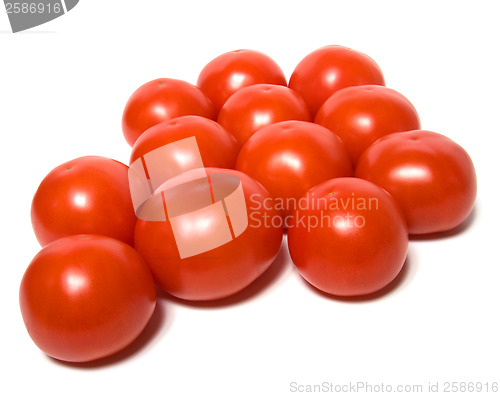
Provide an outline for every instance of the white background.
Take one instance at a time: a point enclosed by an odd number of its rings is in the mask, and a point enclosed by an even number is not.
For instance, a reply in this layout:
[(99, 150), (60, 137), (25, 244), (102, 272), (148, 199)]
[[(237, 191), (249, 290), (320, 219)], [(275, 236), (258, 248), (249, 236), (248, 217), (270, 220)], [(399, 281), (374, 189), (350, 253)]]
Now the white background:
[[(500, 28), (497, 1), (258, 1), (151, 1), (103, 1), (83, 0), (67, 15), (23, 33), (11, 34), (5, 10), (0, 5), (0, 131), (2, 194), (0, 291), (1, 295), (0, 394), (19, 395), (129, 395), (297, 395), (295, 385), (365, 381), (372, 385), (423, 385), (438, 381), (442, 391), (447, 381), (500, 382), (499, 336), (500, 262), (498, 253), (499, 191)], [(121, 114), (128, 96), (140, 85), (157, 77), (173, 77), (195, 83), (200, 69), (215, 56), (237, 48), (259, 49), (278, 61), (288, 78), (301, 57), (325, 44), (341, 44), (369, 54), (383, 69), (388, 86), (403, 93), (418, 108), (423, 128), (446, 134), (464, 147), (473, 158), (478, 176), (478, 199), (472, 217), (460, 231), (439, 239), (411, 240), (407, 265), (395, 284), (374, 298), (349, 301), (325, 297), (310, 289), (293, 268), (285, 250), (267, 273), (248, 289), (223, 303), (191, 304), (161, 296), (154, 318), (142, 336), (124, 352), (100, 362), (78, 366), (56, 362), (37, 349), (24, 328), (18, 305), (18, 289), (23, 272), (39, 248), (31, 228), (29, 212), (32, 197), (40, 181), (55, 165), (85, 154), (103, 155), (128, 163), (129, 148), (121, 134)]]

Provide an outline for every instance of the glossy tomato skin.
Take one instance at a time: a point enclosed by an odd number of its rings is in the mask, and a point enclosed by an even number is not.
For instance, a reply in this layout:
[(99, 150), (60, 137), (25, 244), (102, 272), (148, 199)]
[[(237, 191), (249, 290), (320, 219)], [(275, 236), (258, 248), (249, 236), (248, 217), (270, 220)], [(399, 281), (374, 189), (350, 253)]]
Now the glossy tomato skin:
[(371, 145), (361, 156), (356, 169), (356, 176), (371, 181), (388, 191), (396, 200), (404, 211), (411, 234), (426, 234), (450, 230), (458, 226), (468, 217), (474, 205), (477, 189), (477, 182), (474, 166), (470, 157), (464, 149), (452, 140), (440, 134), (431, 131), (417, 130), (384, 136)]
[(130, 246), (120, 241), (108, 237), (96, 235), (76, 235), (60, 239), (44, 247), (34, 258), (28, 267), (22, 279), (20, 287), (20, 307), (25, 325), (32, 339), (41, 350), (53, 358), (70, 362), (87, 362), (111, 355), (129, 345), (142, 331), (152, 315), (156, 302), (156, 294), (154, 281), (149, 270), (140, 255)]
[(242, 146), (248, 139), (254, 133), (259, 129), (270, 124), (282, 121), (290, 120), (311, 121), (309, 111), (303, 99), (294, 91), (284, 86), (268, 84), (258, 84), (242, 88), (233, 94), (225, 103), (219, 113), (218, 122), (237, 138)]
[(235, 92), (239, 89), (246, 86), (262, 83), (282, 85), (287, 85), (287, 81), (283, 72), (277, 63), (267, 55), (255, 50), (241, 49), (222, 54), (213, 59), (203, 68), (198, 77), (197, 81), (197, 85), (213, 103), (217, 112), (221, 109), (226, 100)]
[(143, 133), (133, 145), (130, 160), (131, 163), (158, 147), (191, 137), (195, 137), (196, 141), (204, 166), (209, 167), (234, 168), (237, 155), (239, 151), (239, 146), (235, 137), (228, 132), (216, 122), (206, 118), (198, 116), (183, 116), (167, 121), (165, 121), (150, 128)]
[(272, 124), (257, 131), (244, 145), (239, 153), (236, 165), (237, 169), (251, 176), (264, 185), (275, 199), (275, 204), (282, 210), (285, 217), (289, 216), (303, 194), (312, 187), (326, 180), (338, 177), (352, 176), (353, 170), (347, 152), (340, 138), (327, 129), (319, 125), (308, 122), (298, 121), (285, 121)]
[(39, 243), (43, 246), (59, 238), (76, 234), (97, 234), (106, 235), (123, 241), (132, 245), (136, 218), (130, 194), (128, 179), (128, 166), (112, 159), (96, 156), (83, 156), (62, 164), (53, 169), (42, 181), (34, 195), (31, 208), (31, 218), (34, 231)]
[(308, 105), (312, 115), (314, 116), (323, 103), (334, 93), (338, 90), (349, 86), (362, 85), (386, 85), (381, 69), (374, 60), (365, 54), (346, 47), (335, 45), (328, 45), (320, 48), (310, 53), (297, 64), (290, 78), (289, 87), (298, 92), (304, 99)]
[(337, 178), (323, 183), (310, 189), (304, 197), (300, 207), (293, 214), (294, 223), (288, 229), (288, 246), (292, 260), (302, 277), (315, 287), (326, 293), (337, 296), (359, 296), (374, 293), (387, 285), (397, 276), (404, 264), (408, 248), (408, 235), (404, 217), (396, 202), (386, 191), (367, 181), (355, 178)]
[[(263, 186), (248, 176), (235, 170), (215, 168), (206, 168), (208, 175), (236, 175), (241, 182), (244, 194), (248, 219), (248, 227), (237, 237), (218, 247), (190, 257), (181, 258), (170, 221), (152, 221), (138, 220), (135, 232), (135, 247), (145, 259), (151, 270), (158, 285), (165, 291), (178, 298), (193, 301), (204, 301), (221, 299), (237, 293), (253, 282), (272, 264), (280, 249), (284, 230), (279, 223), (275, 227), (272, 223), (272, 219), (281, 218), (280, 213), (266, 203), (272, 198)], [(197, 229), (193, 231), (193, 235), (208, 235), (214, 233), (213, 227), (203, 219)]]
[(390, 133), (420, 129), (420, 121), (417, 111), (408, 99), (398, 92), (387, 87), (374, 85), (364, 85), (344, 88), (329, 97), (319, 110), (315, 118), (315, 122), (326, 127), (338, 135), (343, 141), (349, 153), (352, 163), (356, 164), (362, 152), (372, 143), (379, 138)]
[(213, 106), (211, 102), (198, 87), (182, 80), (167, 78), (159, 78), (146, 83), (137, 89), (128, 100), (124, 109), (122, 120), (122, 129), (125, 139), (131, 147), (141, 134), (149, 128), (163, 121), (186, 115), (196, 115), (212, 119), (216, 119), (216, 114)]

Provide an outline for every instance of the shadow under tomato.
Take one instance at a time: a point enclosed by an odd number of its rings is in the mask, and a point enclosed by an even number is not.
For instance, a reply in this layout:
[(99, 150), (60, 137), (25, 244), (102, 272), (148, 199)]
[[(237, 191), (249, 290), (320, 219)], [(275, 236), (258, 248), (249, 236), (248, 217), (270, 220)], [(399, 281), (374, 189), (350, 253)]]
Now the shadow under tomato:
[(409, 251), (401, 270), (398, 274), (388, 285), (377, 291), (366, 295), (356, 296), (338, 296), (327, 293), (317, 288), (302, 278), (303, 281), (307, 288), (308, 288), (321, 297), (336, 301), (353, 303), (368, 302), (382, 298), (391, 293), (395, 290), (401, 287), (401, 285), (407, 282), (410, 277), (415, 273), (415, 265)]
[(47, 356), (48, 359), (57, 364), (68, 367), (78, 369), (96, 369), (111, 365), (117, 364), (129, 358), (153, 343), (161, 334), (168, 330), (172, 321), (170, 311), (167, 313), (166, 303), (160, 297), (160, 292), (158, 292), (157, 304), (150, 320), (139, 336), (130, 344), (122, 350), (114, 354), (94, 361), (77, 363), (78, 362), (68, 362), (60, 360)]
[(452, 229), (447, 231), (427, 234), (417, 235), (410, 235), (410, 241), (431, 241), (449, 238), (456, 236), (463, 233), (467, 230), (472, 226), (476, 220), (477, 216), (477, 206), (474, 206), (471, 212), (464, 222)]
[(279, 253), (269, 268), (247, 287), (233, 295), (221, 299), (208, 301), (191, 301), (182, 299), (171, 295), (166, 292), (159, 291), (159, 298), (163, 298), (181, 305), (197, 308), (222, 308), (242, 303), (251, 299), (262, 293), (264, 290), (268, 290), (272, 285), (276, 285), (278, 279), (284, 276), (286, 269), (290, 267), (286, 238), (284, 238)]

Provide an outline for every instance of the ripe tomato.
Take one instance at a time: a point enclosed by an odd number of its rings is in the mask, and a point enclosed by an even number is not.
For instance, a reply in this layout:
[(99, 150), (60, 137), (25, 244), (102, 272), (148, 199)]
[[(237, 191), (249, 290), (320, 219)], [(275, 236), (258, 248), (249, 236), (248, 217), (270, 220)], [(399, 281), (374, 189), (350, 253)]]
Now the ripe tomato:
[(447, 137), (434, 132), (418, 130), (384, 136), (369, 147), (360, 157), (356, 170), (356, 176), (371, 181), (388, 191), (396, 200), (404, 211), (411, 234), (424, 234), (445, 231), (454, 228), (463, 222), (471, 212), (476, 198), (476, 175), (472, 160), (464, 149)]
[(120, 162), (108, 158), (96, 156), (84, 156), (59, 165), (46, 176), (38, 187), (33, 199), (31, 209), (31, 218), (34, 231), (39, 243), (43, 246), (59, 238), (70, 235), (87, 233), (106, 235), (123, 241), (132, 245), (136, 218), (129, 190), (128, 175), (128, 167)]
[(227, 100), (219, 113), (218, 122), (237, 138), (240, 144), (244, 144), (249, 137), (259, 129), (267, 125), (278, 122), (288, 120), (292, 120), (311, 121), (309, 111), (303, 99), (294, 91), (284, 86), (268, 84), (258, 84), (242, 88), (235, 93)]
[(403, 266), (408, 251), (408, 237), (405, 219), (395, 200), (384, 190), (365, 180), (353, 178), (339, 178), (322, 183), (309, 190), (302, 200), (299, 207), (293, 214), (293, 222), (288, 231), (288, 244), (292, 260), (301, 275), (311, 284), (324, 292), (339, 296), (354, 296), (370, 294), (379, 290), (390, 283), (397, 275)]
[(212, 119), (216, 119), (216, 114), (213, 106), (209, 99), (201, 92), (199, 88), (185, 81), (168, 78), (159, 78), (144, 84), (135, 91), (128, 100), (125, 107), (122, 118), (122, 128), (124, 136), (129, 145), (132, 146), (139, 136), (147, 129), (163, 121), (185, 115), (197, 115)]
[[(135, 247), (145, 259), (152, 271), (158, 285), (167, 292), (179, 298), (193, 301), (220, 299), (236, 293), (250, 284), (270, 266), (280, 250), (283, 232), (282, 226), (270, 226), (270, 220), (281, 216), (274, 208), (265, 205), (271, 199), (269, 193), (256, 181), (238, 171), (218, 168), (207, 168), (206, 170), (211, 180), (212, 202), (218, 197), (213, 191), (231, 191), (235, 185), (223, 176), (230, 175), (236, 176), (241, 183), (247, 212), (245, 216), (248, 221), (248, 225), (243, 232), (226, 243), (192, 256), (181, 258), (171, 218), (166, 221), (152, 221), (138, 220), (135, 233)], [(210, 237), (219, 233), (219, 219), (199, 210), (195, 215), (182, 224), (180, 231), (191, 248)], [(179, 194), (173, 203), (185, 209), (207, 188), (203, 183), (191, 184), (189, 193)], [(225, 200), (226, 210), (230, 204), (229, 200)], [(216, 202), (220, 203), (220, 197)]]
[(76, 235), (60, 239), (44, 247), (34, 258), (28, 267), (22, 279), (20, 287), (20, 306), (24, 322), (29, 334), (37, 346), (48, 355), (57, 359), (73, 362), (85, 362), (108, 356), (126, 347), (139, 335), (149, 320), (155, 307), (156, 297), (154, 281), (149, 270), (140, 256), (133, 248), (122, 242), (108, 237), (96, 235)]
[(290, 215), (300, 197), (309, 189), (315, 185), (332, 178), (344, 176), (351, 176), (353, 171), (347, 152), (340, 138), (327, 129), (319, 125), (308, 122), (298, 121), (284, 121), (264, 127), (251, 136), (242, 148), (237, 159), (236, 168), (254, 178), (265, 186), (275, 199), (275, 205), (282, 211), (285, 218)]
[(343, 141), (354, 165), (363, 151), (372, 143), (379, 138), (390, 133), (420, 129), (420, 119), (413, 105), (401, 94), (394, 90), (383, 86), (367, 85), (350, 87), (339, 90), (329, 98), (325, 102), (319, 110), (315, 118), (315, 122), (326, 127), (338, 135)]
[(286, 86), (287, 82), (283, 72), (277, 63), (268, 56), (260, 52), (246, 49), (241, 49), (222, 54), (212, 60), (203, 68), (198, 77), (197, 84), (200, 88), (210, 99), (218, 112), (229, 97), (240, 88), (254, 84), (263, 83), (282, 85)]
[[(157, 148), (170, 143), (193, 136), (196, 138), (197, 147), (203, 161), (203, 166), (210, 167), (234, 168), (235, 163), (239, 148), (236, 138), (217, 123), (209, 119), (197, 116), (183, 116), (155, 125), (144, 132), (137, 140), (133, 146), (131, 154), (130, 163), (151, 151)], [(190, 163), (183, 163), (184, 169), (190, 169)], [(187, 158), (184, 154), (183, 159)]]
[(385, 85), (385, 81), (381, 70), (374, 60), (363, 53), (338, 45), (330, 45), (318, 49), (309, 54), (301, 60), (295, 68), (290, 78), (289, 87), (298, 92), (305, 100), (308, 105), (312, 115), (314, 116), (323, 103), (334, 93), (341, 88), (357, 85)]

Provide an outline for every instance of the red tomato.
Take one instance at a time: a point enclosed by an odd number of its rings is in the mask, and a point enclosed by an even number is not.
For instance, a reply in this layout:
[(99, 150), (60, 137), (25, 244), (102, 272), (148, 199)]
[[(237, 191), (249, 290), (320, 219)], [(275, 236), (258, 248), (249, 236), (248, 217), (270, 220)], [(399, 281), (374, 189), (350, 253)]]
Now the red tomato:
[(324, 292), (339, 296), (354, 296), (370, 294), (381, 289), (392, 281), (403, 267), (408, 248), (408, 235), (404, 217), (396, 202), (387, 192), (373, 184), (364, 180), (353, 178), (339, 178), (322, 183), (309, 190), (302, 200), (300, 206), (293, 214), (293, 222), (288, 231), (288, 242), (291, 258), (301, 275), (311, 284)]
[(473, 163), (466, 151), (450, 139), (438, 133), (418, 130), (384, 136), (368, 148), (360, 158), (356, 170), (356, 176), (371, 181), (388, 191), (396, 200), (404, 211), (411, 234), (424, 234), (445, 231), (456, 227), (466, 219), (472, 210), (476, 196), (476, 176)]
[(284, 85), (286, 86), (287, 82), (283, 72), (276, 62), (266, 55), (257, 51), (244, 49), (224, 53), (211, 61), (203, 68), (198, 77), (197, 84), (201, 89), (210, 99), (214, 105), (217, 111), (219, 111), (227, 99), (240, 88), (251, 85), (261, 83)]
[(54, 169), (43, 179), (34, 196), (31, 208), (31, 218), (34, 231), (39, 243), (43, 246), (56, 239), (75, 234), (97, 234), (106, 235), (123, 241), (132, 245), (136, 219), (130, 193), (128, 179), (128, 167), (120, 162), (108, 158), (95, 156), (83, 156), (60, 165)]
[(285, 218), (290, 215), (300, 197), (309, 189), (319, 183), (332, 178), (344, 176), (351, 176), (353, 171), (349, 158), (341, 139), (327, 129), (319, 125), (308, 122), (298, 121), (283, 121), (265, 127), (256, 132), (245, 144), (240, 151), (237, 161), (236, 168), (254, 178), (265, 186), (275, 199), (275, 204), (283, 213)]
[[(155, 125), (144, 132), (137, 140), (132, 149), (130, 163), (151, 151), (157, 148), (170, 143), (193, 136), (196, 138), (197, 145), (205, 167), (235, 168), (234, 167), (239, 148), (236, 138), (228, 132), (216, 122), (199, 116), (183, 116)], [(184, 163), (185, 169), (190, 169), (190, 163)]]
[(241, 146), (254, 133), (259, 129), (267, 125), (278, 122), (288, 120), (292, 120), (311, 121), (309, 111), (304, 101), (295, 91), (283, 86), (268, 84), (257, 84), (240, 89), (227, 100), (221, 110), (218, 117), (218, 122), (237, 138)]
[(372, 143), (379, 138), (390, 133), (420, 129), (420, 119), (413, 105), (402, 95), (396, 91), (382, 86), (370, 85), (346, 87), (338, 91), (327, 100), (319, 110), (315, 118), (315, 122), (326, 127), (338, 135), (343, 141), (354, 165), (356, 164), (362, 152)]
[(186, 115), (196, 115), (212, 119), (216, 119), (216, 114), (213, 106), (209, 99), (201, 92), (199, 88), (185, 81), (168, 78), (160, 78), (151, 81), (143, 85), (136, 90), (129, 99), (124, 110), (122, 120), (122, 128), (124, 136), (129, 145), (132, 146), (139, 136), (146, 130), (152, 126), (166, 120)]
[[(135, 235), (135, 247), (145, 259), (152, 271), (158, 285), (167, 292), (179, 298), (193, 301), (220, 299), (236, 293), (250, 284), (270, 266), (279, 252), (282, 240), (283, 230), (281, 226), (270, 226), (270, 219), (280, 218), (280, 213), (265, 204), (271, 199), (269, 193), (256, 181), (238, 171), (215, 168), (206, 168), (211, 181), (211, 191), (218, 189), (230, 191), (233, 187), (228, 180), (215, 175), (234, 175), (241, 181), (246, 205), (248, 225), (243, 232), (228, 242), (217, 247), (189, 257), (181, 258), (171, 219), (164, 221), (150, 221), (138, 220)], [(217, 232), (218, 220), (199, 212), (189, 223), (185, 223), (181, 231), (188, 240), (190, 245), (194, 246)], [(178, 204), (184, 206), (198, 194), (202, 194), (205, 187), (203, 183), (193, 184), (188, 194), (177, 196)], [(229, 205), (227, 199), (225, 205)]]
[(53, 358), (73, 362), (85, 362), (108, 356), (126, 347), (140, 334), (152, 315), (156, 301), (155, 285), (151, 273), (138, 253), (125, 243), (108, 237), (95, 235), (76, 235), (60, 239), (44, 247), (34, 258), (28, 267), (22, 279), (20, 287), (20, 306), (25, 325), (31, 338), (40, 349)]
[(300, 61), (292, 73), (289, 83), (289, 87), (298, 92), (305, 100), (308, 105), (312, 115), (314, 116), (323, 103), (334, 93), (338, 90), (349, 86), (360, 85), (385, 85), (385, 81), (381, 70), (374, 60), (363, 53), (339, 45), (330, 45), (318, 49), (309, 54)]

